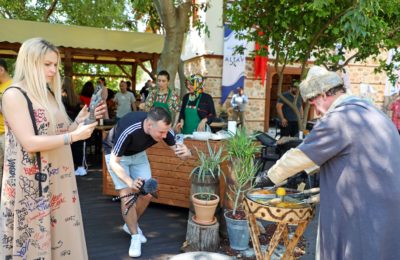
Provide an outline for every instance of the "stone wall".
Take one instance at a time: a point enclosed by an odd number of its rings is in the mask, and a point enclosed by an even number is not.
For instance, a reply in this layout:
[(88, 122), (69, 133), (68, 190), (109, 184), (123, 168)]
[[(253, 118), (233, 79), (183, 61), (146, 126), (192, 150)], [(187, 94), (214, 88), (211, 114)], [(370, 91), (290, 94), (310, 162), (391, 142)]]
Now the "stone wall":
[[(222, 78), (222, 71), (223, 57), (219, 55), (205, 55), (190, 59), (185, 62), (185, 75), (189, 75), (195, 73), (199, 73), (207, 78), (205, 90), (213, 97), (218, 115), (222, 109), (228, 110), (230, 106), (229, 102), (232, 96), (232, 92), (224, 103), (220, 105)], [(251, 131), (255, 130), (266, 131), (265, 127), (265, 106), (267, 102), (266, 95), (267, 84), (265, 80), (263, 87), (260, 79), (254, 79), (254, 59), (247, 59), (245, 70), (245, 81), (244, 92), (249, 98), (249, 104), (246, 113), (246, 127)], [(365, 63), (351, 64), (348, 65), (352, 94), (360, 95), (360, 84), (363, 83), (371, 85), (375, 89), (376, 93), (372, 96), (373, 100), (377, 107), (382, 108), (384, 99), (383, 97), (386, 78), (386, 73), (374, 74), (375, 64), (373, 60), (369, 60)], [(381, 57), (385, 57), (385, 52)]]

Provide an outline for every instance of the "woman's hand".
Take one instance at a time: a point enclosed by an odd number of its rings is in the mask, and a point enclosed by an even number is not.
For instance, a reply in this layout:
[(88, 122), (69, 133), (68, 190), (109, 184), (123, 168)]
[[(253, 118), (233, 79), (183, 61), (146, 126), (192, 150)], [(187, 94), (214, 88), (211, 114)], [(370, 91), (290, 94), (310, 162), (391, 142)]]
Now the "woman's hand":
[(76, 141), (88, 139), (92, 134), (94, 130), (97, 125), (97, 122), (94, 122), (94, 123), (86, 125), (84, 125), (84, 123), (79, 124), (77, 128), (72, 133), (71, 131), (71, 136), (72, 142), (76, 142)]
[(100, 101), (100, 102), (96, 108), (95, 109), (95, 113), (96, 119), (100, 119), (103, 118), (106, 113), (107, 107), (105, 102), (104, 101)]
[[(106, 112), (106, 106), (104, 102), (105, 101), (100, 101), (98, 105), (95, 109), (95, 113), (96, 119), (100, 119), (103, 118), (103, 117)], [(75, 121), (79, 124), (85, 121), (85, 119), (89, 117), (90, 113), (88, 107), (85, 105), (81, 110), (78, 115)]]
[(197, 130), (198, 132), (202, 132), (205, 131), (205, 127), (207, 120), (207, 118), (202, 119), (200, 122), (199, 122)]
[(175, 132), (180, 133), (183, 127), (184, 122), (182, 118), (178, 124), (177, 122), (177, 125), (175, 127)]

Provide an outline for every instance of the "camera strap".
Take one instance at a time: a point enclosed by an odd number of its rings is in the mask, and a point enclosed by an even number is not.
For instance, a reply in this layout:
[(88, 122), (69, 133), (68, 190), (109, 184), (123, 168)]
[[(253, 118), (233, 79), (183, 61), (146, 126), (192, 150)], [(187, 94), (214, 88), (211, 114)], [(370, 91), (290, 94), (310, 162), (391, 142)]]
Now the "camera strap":
[[(35, 178), (38, 182), (39, 188), (39, 197), (43, 196), (42, 195), (42, 182), (45, 182), (47, 179), (47, 175), (41, 172), (41, 156), (40, 152), (36, 152), (36, 161), (38, 169), (38, 173), (35, 174)], [(38, 129), (37, 128), (36, 121), (34, 115), (33, 106), (31, 101), (27, 95), (25, 91), (18, 87), (10, 87), (7, 89), (14, 88), (15, 88), (19, 90), (24, 96), (27, 101), (29, 113), (31, 118), (34, 131), (35, 135), (39, 135)]]

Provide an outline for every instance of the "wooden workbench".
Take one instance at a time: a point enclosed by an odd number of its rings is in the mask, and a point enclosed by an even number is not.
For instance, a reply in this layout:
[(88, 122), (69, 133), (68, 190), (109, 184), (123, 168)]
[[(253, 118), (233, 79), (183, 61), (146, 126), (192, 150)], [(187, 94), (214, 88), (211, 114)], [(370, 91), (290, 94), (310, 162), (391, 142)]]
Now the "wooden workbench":
[[(146, 150), (149, 159), (152, 172), (152, 177), (158, 181), (158, 199), (154, 199), (151, 201), (158, 203), (175, 206), (189, 208), (190, 200), (189, 201), (191, 182), (189, 178), (190, 173), (195, 166), (197, 166), (197, 154), (194, 147), (205, 152), (208, 151), (206, 141), (201, 141), (185, 139), (185, 144), (191, 149), (194, 156), (191, 158), (184, 161), (178, 158), (170, 148), (163, 142), (158, 143)], [(103, 194), (108, 195), (117, 195), (111, 178), (106, 169), (105, 163), (103, 163)], [(217, 148), (223, 143), (220, 141), (209, 141), (212, 147), (216, 146)], [(224, 194), (224, 183), (220, 182), (220, 190), (221, 194)], [(227, 171), (227, 165), (225, 162), (222, 166), (223, 171)]]

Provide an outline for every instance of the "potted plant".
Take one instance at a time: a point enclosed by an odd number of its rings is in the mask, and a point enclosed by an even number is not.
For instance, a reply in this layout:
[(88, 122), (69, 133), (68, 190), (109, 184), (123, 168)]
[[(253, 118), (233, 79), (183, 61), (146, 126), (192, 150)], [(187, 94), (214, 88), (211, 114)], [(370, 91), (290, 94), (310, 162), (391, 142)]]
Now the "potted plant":
[(218, 195), (213, 193), (201, 192), (193, 194), (191, 198), (194, 206), (195, 215), (193, 216), (192, 220), (198, 224), (203, 225), (211, 225), (215, 223), (216, 222), (216, 218), (214, 216), (216, 209), (220, 199)]
[(260, 150), (260, 146), (256, 144), (254, 136), (248, 136), (247, 133), (246, 128), (243, 127), (227, 141), (226, 148), (230, 162), (229, 172), (229, 176), (226, 176), (227, 181), (226, 185), (228, 189), (226, 193), (228, 197), (232, 204), (230, 205), (225, 205), (225, 209), (232, 209), (226, 211), (224, 214), (227, 227), (227, 231), (231, 248), (238, 250), (243, 250), (247, 249), (250, 238), (247, 219), (241, 206), (244, 194), (248, 191), (253, 188), (253, 181), (260, 166), (255, 161), (255, 156)]
[[(220, 164), (224, 162), (225, 158), (222, 154), (223, 146), (221, 146), (217, 149), (216, 147), (212, 148), (209, 142), (207, 141), (207, 153), (195, 148), (198, 156), (198, 166), (195, 167), (190, 174), (192, 180), (191, 191), (191, 201), (194, 205), (194, 209), (191, 204), (191, 211), (195, 210), (195, 217), (192, 219), (197, 223), (205, 225), (215, 223), (214, 214), (219, 201), (219, 179), (223, 174)], [(210, 210), (213, 212), (205, 213), (199, 212), (199, 210)], [(205, 215), (205, 219), (201, 218)]]

